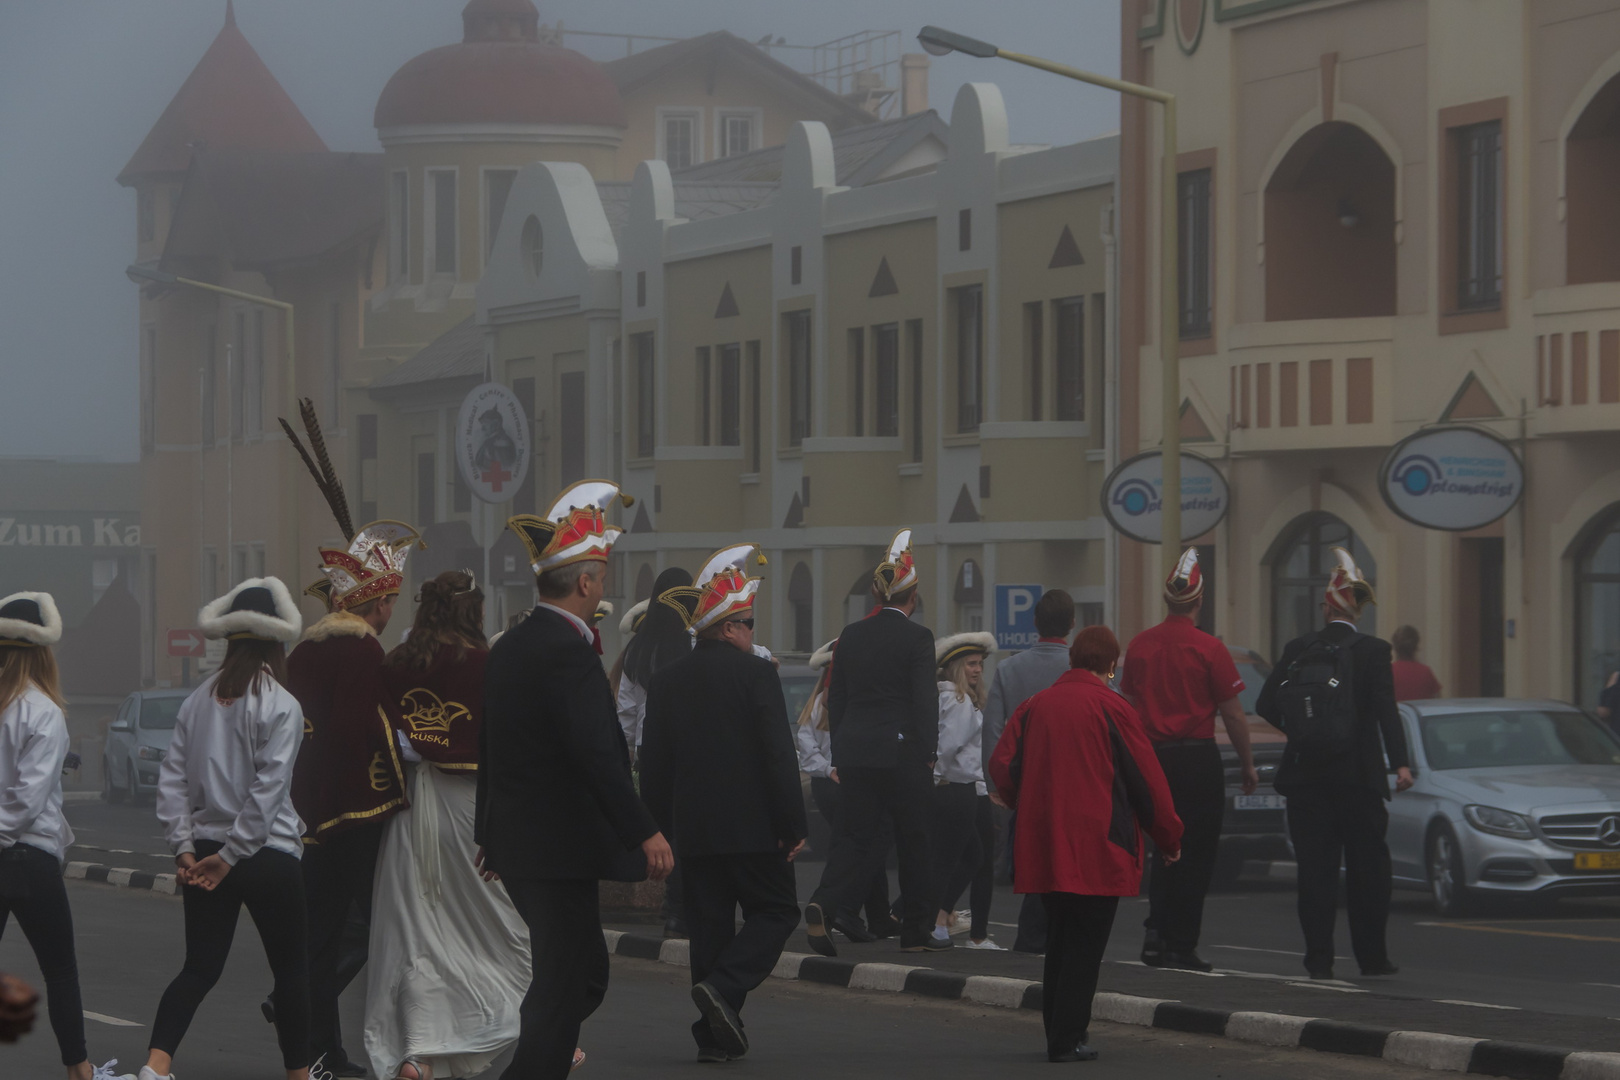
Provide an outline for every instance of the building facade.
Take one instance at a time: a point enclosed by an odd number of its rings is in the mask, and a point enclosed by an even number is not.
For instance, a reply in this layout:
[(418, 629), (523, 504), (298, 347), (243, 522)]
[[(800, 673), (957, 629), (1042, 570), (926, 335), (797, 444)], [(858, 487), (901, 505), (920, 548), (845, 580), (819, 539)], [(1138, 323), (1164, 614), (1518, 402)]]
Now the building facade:
[[(1224, 638), (1271, 655), (1317, 619), (1315, 603), (1337, 543), (1353, 549), (1381, 599), (1365, 627), (1384, 636), (1410, 622), (1449, 695), (1542, 695), (1592, 705), (1620, 650), (1620, 203), (1620, 4), (1594, 0), (1126, 0), (1123, 6), (1122, 76), (1178, 95), (1182, 435), (1189, 448), (1216, 460), (1232, 487), (1231, 514), (1206, 538), (1220, 582), (1214, 624)], [(1392, 443), (1428, 426), (1467, 423), (1508, 441), (1525, 465), (1520, 503), (1498, 522), (1465, 534), (1424, 529), (1395, 516), (1379, 495), (1379, 467)], [(1122, 436), (1129, 450), (1152, 448), (1160, 440), (1156, 295), (1158, 123), (1152, 107), (1125, 100), (1121, 156)], [(1121, 554), (1124, 629), (1131, 633), (1159, 617), (1153, 551), (1126, 541)]]

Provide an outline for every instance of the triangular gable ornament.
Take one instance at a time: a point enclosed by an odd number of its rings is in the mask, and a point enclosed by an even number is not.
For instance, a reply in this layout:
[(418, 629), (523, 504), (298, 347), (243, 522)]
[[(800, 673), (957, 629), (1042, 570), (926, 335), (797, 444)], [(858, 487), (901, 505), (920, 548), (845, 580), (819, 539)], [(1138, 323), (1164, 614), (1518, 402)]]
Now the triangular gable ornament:
[(1065, 225), (1059, 237), (1048, 265), (1048, 269), (1054, 269), (1084, 265), (1085, 261), (1077, 243), (1069, 226)]
[(1466, 420), (1501, 418), (1505, 414), (1474, 372), (1469, 372), (1440, 417), (1442, 422)]
[(723, 291), (716, 308), (714, 318), (718, 319), (738, 316), (740, 312), (729, 281), (725, 285)]
[(869, 289), (868, 297), (873, 298), (898, 294), (899, 290), (886, 258), (882, 256), (879, 266)]
[(1179, 423), (1180, 437), (1183, 442), (1214, 442), (1214, 436), (1197, 409), (1192, 404), (1190, 399), (1184, 399), (1181, 406)]
[(967, 484), (963, 484), (954, 508), (949, 519), (950, 523), (979, 522), (980, 515), (969, 492)]

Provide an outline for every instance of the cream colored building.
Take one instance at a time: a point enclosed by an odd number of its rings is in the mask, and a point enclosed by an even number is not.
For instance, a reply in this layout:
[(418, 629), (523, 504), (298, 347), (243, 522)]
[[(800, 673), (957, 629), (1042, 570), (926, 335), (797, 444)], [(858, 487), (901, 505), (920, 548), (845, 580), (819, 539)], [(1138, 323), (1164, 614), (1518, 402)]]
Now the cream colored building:
[[(1125, 0), (1122, 75), (1176, 93), (1180, 107), (1183, 432), (1188, 447), (1216, 460), (1232, 486), (1231, 515), (1200, 543), (1213, 548), (1218, 633), (1270, 655), (1312, 622), (1327, 546), (1350, 542), (1378, 590), (1374, 629), (1385, 638), (1401, 623), (1415, 624), (1446, 693), (1551, 696), (1589, 704), (1620, 656), (1620, 133), (1620, 3), (1592, 0)], [(1394, 516), (1378, 494), (1378, 467), (1391, 444), (1425, 426), (1467, 421), (1510, 441), (1526, 465), (1525, 497), (1504, 519), (1468, 534), (1426, 530)], [(1121, 154), (1121, 435), (1127, 452), (1158, 443), (1160, 386), (1155, 336), (1157, 113), (1127, 100)], [(1155, 552), (1126, 542), (1121, 553), (1124, 629), (1130, 633), (1160, 616)]]

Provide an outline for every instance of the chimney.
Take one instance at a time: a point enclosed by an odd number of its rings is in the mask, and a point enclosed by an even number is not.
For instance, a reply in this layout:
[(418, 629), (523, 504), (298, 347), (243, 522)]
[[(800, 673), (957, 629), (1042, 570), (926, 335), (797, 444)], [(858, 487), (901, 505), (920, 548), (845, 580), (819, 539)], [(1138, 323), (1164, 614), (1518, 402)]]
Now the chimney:
[(928, 110), (928, 80), (929, 58), (926, 54), (903, 54), (901, 58), (901, 111), (904, 116)]

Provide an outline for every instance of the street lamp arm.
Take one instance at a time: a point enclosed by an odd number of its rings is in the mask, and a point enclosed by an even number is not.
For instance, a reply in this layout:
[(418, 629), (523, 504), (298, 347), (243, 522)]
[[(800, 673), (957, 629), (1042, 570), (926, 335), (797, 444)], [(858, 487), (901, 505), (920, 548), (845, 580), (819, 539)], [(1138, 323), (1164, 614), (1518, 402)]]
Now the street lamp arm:
[(1038, 57), (1013, 52), (998, 48), (995, 55), (1000, 58), (1126, 94), (1164, 103), (1174, 101), (1174, 95), (1158, 89), (1090, 72)]
[(236, 290), (180, 276), (175, 276), (176, 283), (182, 284), (232, 297), (238, 299), (275, 308), (291, 313), (293, 309), (293, 304), (242, 291)]

